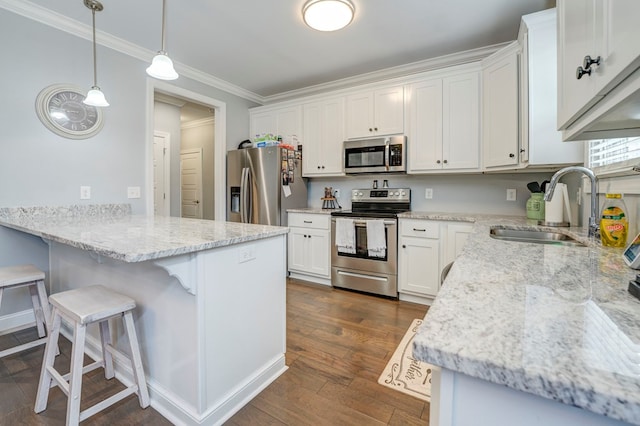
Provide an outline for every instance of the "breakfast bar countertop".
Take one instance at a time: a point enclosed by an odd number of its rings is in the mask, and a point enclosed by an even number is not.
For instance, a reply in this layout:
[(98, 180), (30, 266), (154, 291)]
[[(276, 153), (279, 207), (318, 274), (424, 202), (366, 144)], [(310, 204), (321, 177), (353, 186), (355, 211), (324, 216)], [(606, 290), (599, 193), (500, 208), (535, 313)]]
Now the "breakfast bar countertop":
[(130, 263), (151, 260), (236, 244), (286, 234), (289, 228), (282, 227), (174, 217), (132, 215), (129, 204), (109, 204), (79, 206), (55, 207), (0, 208), (0, 225), (38, 236), (44, 239), (65, 244), (111, 258)]
[(491, 226), (530, 230), (534, 224), (523, 218), (511, 217), (452, 215), (432, 213), (412, 213), (403, 217), (439, 220), (462, 220), (475, 221), (474, 229), (438, 294), (414, 340), (414, 357), (452, 371), (577, 407), (602, 415), (634, 424), (640, 424), (640, 302), (627, 292), (628, 281), (635, 277), (635, 272), (624, 264), (621, 249), (602, 247), (598, 241), (590, 240), (582, 228), (544, 228), (570, 235), (580, 241), (587, 243), (588, 247), (506, 241), (490, 238)]

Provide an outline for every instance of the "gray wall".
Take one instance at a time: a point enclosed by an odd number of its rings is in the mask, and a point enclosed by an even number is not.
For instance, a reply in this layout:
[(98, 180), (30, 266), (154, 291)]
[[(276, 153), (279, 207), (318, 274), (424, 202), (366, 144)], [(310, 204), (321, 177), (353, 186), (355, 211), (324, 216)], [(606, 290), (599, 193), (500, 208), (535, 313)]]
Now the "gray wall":
[[(412, 191), (412, 210), (419, 211), (517, 215), (526, 215), (526, 202), (531, 193), (525, 185), (532, 181), (540, 182), (551, 177), (552, 173), (511, 173), (507, 174), (436, 175), (361, 175), (327, 179), (313, 179), (309, 181), (309, 206), (321, 208), (325, 185), (341, 189), (341, 196), (338, 200), (341, 206), (346, 209), (350, 208), (350, 190), (358, 188), (371, 188), (373, 179), (377, 179), (380, 188), (384, 179), (388, 179), (390, 187), (410, 187)], [(517, 192), (516, 201), (506, 201), (506, 189), (516, 188)], [(433, 188), (433, 198), (429, 200), (425, 199), (425, 188)]]
[[(147, 78), (145, 71), (147, 63), (98, 45), (98, 82), (112, 106), (104, 109), (105, 126), (94, 138), (83, 140), (65, 139), (51, 132), (42, 125), (35, 114), (35, 99), (43, 88), (56, 83), (70, 83), (87, 89), (93, 84), (91, 42), (12, 13), (0, 8), (0, 38), (2, 42), (3, 67), (0, 81), (2, 133), (0, 137), (0, 207), (83, 204), (94, 203), (131, 203), (134, 213), (145, 213), (145, 152), (147, 144)], [(204, 84), (182, 77), (171, 84), (225, 102), (227, 107), (227, 141), (220, 141), (232, 149), (249, 135), (248, 108), (257, 104)], [(47, 247), (43, 241), (0, 227), (0, 266), (30, 262), (47, 269)], [(3, 302), (2, 313), (15, 312), (25, 307), (10, 294)], [(126, 199), (127, 186), (141, 186), (142, 199)], [(92, 186), (92, 200), (79, 200), (80, 185)]]

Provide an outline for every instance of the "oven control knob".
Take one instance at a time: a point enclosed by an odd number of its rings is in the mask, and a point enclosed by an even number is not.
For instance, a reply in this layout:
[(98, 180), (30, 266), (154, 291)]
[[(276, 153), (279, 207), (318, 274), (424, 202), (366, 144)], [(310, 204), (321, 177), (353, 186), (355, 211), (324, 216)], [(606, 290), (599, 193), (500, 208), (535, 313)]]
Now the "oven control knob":
[(360, 197), (364, 196), (363, 195), (363, 193), (362, 192), (358, 192), (357, 196), (358, 195)]
[(396, 191), (394, 194), (396, 196), (400, 195), (398, 194), (400, 193)]
[(399, 194), (404, 197), (406, 195), (405, 191), (403, 191)]

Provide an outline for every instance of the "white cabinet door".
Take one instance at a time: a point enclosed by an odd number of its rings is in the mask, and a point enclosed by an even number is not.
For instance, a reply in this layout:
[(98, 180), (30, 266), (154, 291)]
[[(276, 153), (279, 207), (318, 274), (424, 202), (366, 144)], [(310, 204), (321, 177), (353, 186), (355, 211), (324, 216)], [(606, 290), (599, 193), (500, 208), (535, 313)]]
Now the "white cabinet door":
[(376, 135), (402, 134), (404, 131), (404, 88), (401, 86), (378, 90), (374, 92), (374, 127)]
[(307, 263), (307, 272), (324, 277), (329, 278), (330, 274), (330, 231), (311, 229), (307, 229), (306, 234), (308, 235), (305, 250), (308, 256)]
[(303, 155), (303, 176), (343, 175), (342, 158), (342, 146), (344, 139), (344, 116), (345, 102), (344, 97), (310, 103), (303, 106), (303, 119), (304, 125), (303, 138), (304, 142)]
[(443, 122), (442, 129), (443, 146), (442, 151), (442, 161), (443, 169), (475, 169), (479, 168), (480, 131), (479, 126), (479, 78), (477, 72), (442, 79), (443, 81), (443, 107), (442, 118)]
[(399, 292), (407, 292), (425, 296), (435, 297), (439, 289), (440, 264), (439, 259), (440, 243), (438, 239), (431, 239), (411, 237), (401, 237), (398, 258), (399, 262), (398, 279), (398, 286)]
[(292, 107), (280, 108), (263, 111), (250, 111), (250, 122), (251, 138), (255, 138), (262, 135), (270, 133), (275, 136), (281, 136), (284, 143), (288, 143), (296, 146), (300, 139), (302, 128), (302, 113), (301, 106), (294, 106)]
[(585, 74), (581, 79), (576, 79), (576, 71), (578, 67), (583, 65), (584, 58), (587, 54), (594, 58), (601, 54), (598, 40), (602, 40), (602, 13), (597, 12), (600, 0), (563, 1), (559, 0), (557, 5), (558, 17), (558, 123), (559, 129), (565, 129), (589, 107), (597, 102), (603, 96), (597, 96), (595, 73), (590, 76)]
[[(558, 107), (558, 124), (561, 129), (566, 129), (589, 108), (598, 102), (617, 85), (640, 66), (640, 50), (637, 43), (640, 38), (640, 27), (637, 22), (640, 15), (640, 3), (636, 0), (596, 0), (570, 1), (558, 1), (558, 60), (559, 66)], [(593, 65), (591, 75), (584, 75), (578, 80), (576, 73), (578, 66), (584, 67), (584, 62), (587, 55), (594, 59), (600, 56), (600, 65)]]
[(440, 170), (442, 166), (442, 85), (442, 79), (438, 78), (413, 84), (408, 87), (408, 141), (410, 155), (408, 161), (408, 172), (416, 172), (434, 170)]
[(347, 95), (346, 134), (347, 139), (396, 134), (404, 133), (404, 92), (403, 85), (371, 91)]
[(472, 231), (474, 225), (470, 224), (464, 224), (448, 223), (447, 225), (445, 246), (443, 263), (443, 267), (454, 261), (456, 257), (460, 254), (469, 235)]
[(347, 96), (346, 134), (347, 138), (357, 138), (366, 137), (374, 135), (373, 114), (374, 116), (374, 100), (372, 92), (365, 92)]
[(519, 139), (519, 94), (518, 55), (516, 51), (483, 67), (483, 161), (485, 167), (514, 166), (518, 164)]
[(291, 227), (288, 236), (288, 269), (290, 270), (303, 272), (307, 270), (306, 255), (305, 247), (307, 240), (307, 233), (305, 229), (301, 228), (295, 228)]

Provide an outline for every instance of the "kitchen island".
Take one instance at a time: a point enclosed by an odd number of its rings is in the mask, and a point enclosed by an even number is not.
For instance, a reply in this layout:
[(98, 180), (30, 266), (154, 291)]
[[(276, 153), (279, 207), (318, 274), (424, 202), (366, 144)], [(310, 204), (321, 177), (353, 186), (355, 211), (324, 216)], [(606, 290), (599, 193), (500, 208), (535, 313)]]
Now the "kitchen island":
[[(52, 293), (96, 284), (100, 284), (133, 298), (137, 304), (134, 315), (153, 407), (175, 424), (220, 424), (285, 371), (286, 331), (286, 236), (288, 228), (179, 218), (131, 215), (129, 205), (92, 206), (13, 208), (0, 209), (0, 225), (40, 237), (49, 245), (49, 285)], [(99, 358), (99, 340), (96, 333), (88, 337), (88, 354)], [(118, 346), (126, 344), (123, 329), (114, 327), (114, 340)], [(131, 374), (124, 365), (116, 365), (117, 375), (125, 381), (131, 380)]]
[(589, 240), (582, 228), (550, 228), (586, 243), (587, 247), (537, 244), (497, 240), (490, 237), (491, 226), (524, 229), (535, 228), (522, 218), (504, 218), (427, 215), (430, 219), (475, 221), (474, 230), (451, 270), (414, 341), (414, 357), (437, 366), (432, 383), (431, 424), (440, 426), (461, 425), (607, 425), (640, 424), (640, 302), (627, 292), (627, 284), (636, 274), (623, 263), (620, 249), (602, 248), (598, 241)]

